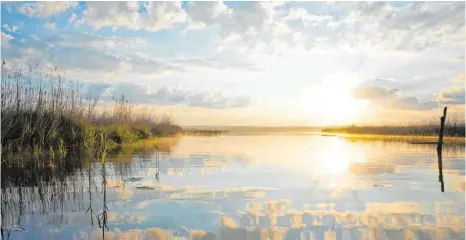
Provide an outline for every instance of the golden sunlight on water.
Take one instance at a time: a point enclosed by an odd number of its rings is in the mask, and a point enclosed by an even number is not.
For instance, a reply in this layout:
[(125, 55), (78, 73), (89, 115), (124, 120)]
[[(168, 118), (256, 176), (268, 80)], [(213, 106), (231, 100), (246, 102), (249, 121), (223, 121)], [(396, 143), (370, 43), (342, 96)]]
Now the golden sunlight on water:
[[(444, 165), (445, 193), (439, 190), (436, 149), (427, 145), (414, 145), (402, 142), (354, 141), (332, 137), (301, 135), (285, 135), (263, 136), (248, 136), (182, 137), (165, 152), (147, 149), (109, 159), (104, 176), (100, 164), (69, 174), (66, 181), (40, 180), (37, 186), (8, 184), (2, 196), (2, 208), (6, 214), (2, 225), (14, 239), (28, 239), (36, 235), (65, 239), (101, 239), (102, 231), (95, 218), (92, 226), (90, 208), (97, 214), (102, 213), (103, 206), (107, 207), (108, 229), (104, 228), (105, 239), (464, 239), (464, 147), (445, 146)], [(26, 218), (17, 218), (21, 215), (35, 216), (38, 220), (31, 221)], [(55, 228), (53, 232), (48, 231), (52, 222)], [(35, 229), (26, 232), (20, 229)], [(106, 185), (102, 185), (104, 177)]]
[(329, 141), (323, 148), (317, 149), (318, 153), (317, 154), (319, 160), (319, 171), (323, 173), (332, 174), (341, 174), (347, 172), (349, 167), (352, 162), (365, 162), (364, 155), (363, 153), (354, 150), (349, 147), (347, 142), (342, 139), (334, 138)]

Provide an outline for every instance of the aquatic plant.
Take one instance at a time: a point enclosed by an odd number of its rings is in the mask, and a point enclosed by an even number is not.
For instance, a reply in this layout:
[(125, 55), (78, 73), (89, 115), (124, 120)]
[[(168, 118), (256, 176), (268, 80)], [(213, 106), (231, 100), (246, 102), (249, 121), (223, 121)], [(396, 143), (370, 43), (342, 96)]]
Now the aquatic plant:
[[(320, 131), (330, 133), (338, 133), (361, 134), (366, 134), (389, 135), (408, 135), (431, 136), (438, 136), (440, 127), (440, 121), (430, 121), (425, 123), (418, 123), (396, 126), (358, 126), (354, 125), (350, 126), (335, 127), (331, 127), (325, 128)], [(447, 119), (444, 131), (444, 136), (449, 137), (465, 137), (465, 120), (449, 120)]]
[[(60, 155), (65, 155), (68, 149), (83, 149), (89, 152), (103, 147), (108, 148), (118, 144), (124, 144), (154, 137), (172, 135), (181, 131), (181, 127), (177, 125), (168, 117), (158, 117), (146, 107), (139, 107), (133, 104), (122, 96), (113, 98), (113, 103), (106, 107), (98, 107), (98, 98), (83, 93), (81, 84), (66, 80), (61, 72), (55, 68), (45, 71), (31, 67), (27, 69), (10, 67), (3, 62), (2, 69), (1, 95), (0, 99), (1, 111), (1, 137), (2, 151), (21, 152), (30, 152), (37, 157), (43, 149), (48, 149), (51, 155), (55, 155), (51, 149), (57, 149)], [(103, 143), (102, 139), (111, 143)], [(106, 138), (101, 138), (103, 132)]]

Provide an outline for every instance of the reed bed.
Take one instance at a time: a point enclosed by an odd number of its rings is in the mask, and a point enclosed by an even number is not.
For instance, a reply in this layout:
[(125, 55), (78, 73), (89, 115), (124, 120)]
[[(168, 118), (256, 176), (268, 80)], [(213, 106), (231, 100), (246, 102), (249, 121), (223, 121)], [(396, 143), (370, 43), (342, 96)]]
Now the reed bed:
[(174, 135), (183, 130), (168, 116), (157, 116), (146, 107), (140, 107), (133, 104), (123, 96), (114, 97), (112, 103), (105, 106), (99, 106), (99, 99), (84, 93), (82, 89), (82, 84), (66, 80), (57, 69), (51, 69), (44, 71), (31, 68), (6, 68), (2, 62), (1, 103), (1, 140), (2, 152), (28, 152), (36, 155), (47, 150), (53, 156), (57, 151), (61, 156), (71, 149), (99, 150), (103, 152), (115, 145), (130, 143), (143, 139)]
[[(441, 121), (437, 122), (432, 121), (427, 123), (421, 124), (410, 124), (402, 126), (357, 126), (331, 127), (322, 129), (321, 131), (327, 133), (336, 133), (359, 134), (388, 135), (405, 135), (428, 136), (438, 136), (440, 128), (440, 122)], [(445, 125), (444, 136), (449, 137), (465, 137), (465, 120), (448, 120), (448, 116)]]
[(184, 136), (185, 135), (196, 136), (215, 136), (223, 134), (228, 133), (228, 131), (216, 130), (186, 130), (188, 131), (183, 131)]

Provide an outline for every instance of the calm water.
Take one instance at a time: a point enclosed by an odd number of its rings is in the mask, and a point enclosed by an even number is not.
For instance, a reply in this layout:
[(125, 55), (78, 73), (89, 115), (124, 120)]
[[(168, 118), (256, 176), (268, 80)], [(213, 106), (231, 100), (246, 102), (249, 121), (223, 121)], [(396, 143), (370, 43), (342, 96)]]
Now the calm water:
[(465, 151), (464, 146), (444, 146), (443, 157), (444, 192), (441, 191), (435, 145), (416, 145), (400, 142), (364, 141), (351, 141), (333, 137), (291, 134), (290, 135), (248, 136), (182, 137), (160, 150), (149, 148), (123, 152), (109, 158), (104, 166), (98, 163), (68, 159), (63, 163), (58, 162), (52, 167), (44, 167), (31, 164), (18, 168), (2, 166), (2, 225), (4, 239), (102, 239), (103, 234), (108, 239), (340, 239), (465, 239)]

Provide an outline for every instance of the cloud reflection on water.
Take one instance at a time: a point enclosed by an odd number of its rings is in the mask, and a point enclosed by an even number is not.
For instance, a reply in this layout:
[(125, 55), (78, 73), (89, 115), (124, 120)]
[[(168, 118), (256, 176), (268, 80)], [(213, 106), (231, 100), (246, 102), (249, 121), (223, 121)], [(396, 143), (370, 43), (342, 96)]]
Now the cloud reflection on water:
[[(109, 231), (105, 233), (108, 238), (151, 239), (165, 239), (172, 236), (189, 239), (325, 239), (331, 237), (343, 238), (348, 235), (357, 238), (404, 238), (459, 239), (464, 237), (464, 148), (446, 149), (444, 158), (445, 193), (440, 193), (437, 180), (435, 152), (428, 146), (415, 146), (403, 143), (366, 142), (350, 141), (331, 137), (303, 136), (221, 136), (217, 137), (183, 137), (155, 164), (155, 151), (147, 151), (140, 156), (136, 151), (123, 160), (114, 159), (107, 162), (106, 171)], [(89, 203), (87, 196), (89, 190), (95, 206), (101, 206), (101, 166), (97, 164), (91, 169), (68, 171), (56, 181), (44, 180), (17, 182), (2, 185), (2, 210), (6, 209), (2, 225), (6, 230), (21, 227), (34, 231), (13, 231), (14, 236), (27, 238), (44, 232), (52, 226), (58, 228), (51, 233), (57, 239), (69, 239), (71, 235), (78, 239), (88, 239), (91, 235), (100, 240), (102, 230), (89, 227), (89, 215), (83, 214)], [(22, 179), (31, 178), (36, 170), (26, 171)], [(160, 173), (160, 181), (155, 177)]]

